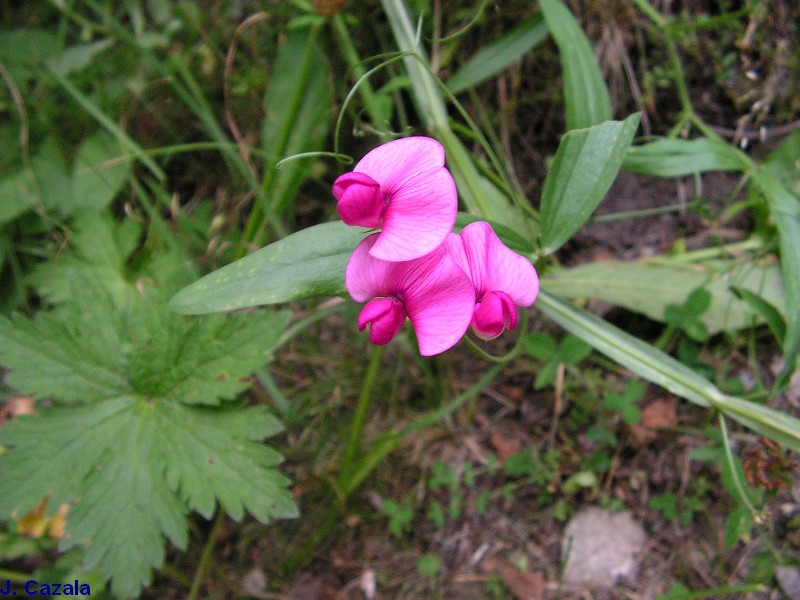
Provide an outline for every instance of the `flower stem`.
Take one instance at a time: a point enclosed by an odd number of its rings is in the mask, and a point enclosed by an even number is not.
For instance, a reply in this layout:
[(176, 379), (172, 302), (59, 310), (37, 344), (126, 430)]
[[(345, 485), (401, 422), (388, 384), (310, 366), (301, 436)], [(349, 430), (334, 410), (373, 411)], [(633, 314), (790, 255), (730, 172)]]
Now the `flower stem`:
[(354, 464), (360, 447), (363, 429), (365, 423), (374, 385), (383, 353), (383, 346), (373, 346), (371, 353), (370, 360), (363, 383), (344, 452), (341, 463), (339, 482), (339, 489), (349, 487), (348, 480), (351, 476)]
[(226, 514), (222, 506), (219, 506), (216, 519), (213, 525), (207, 541), (202, 553), (190, 590), (187, 600), (195, 600), (198, 596), (202, 582), (210, 561), (222, 526), (225, 520)]

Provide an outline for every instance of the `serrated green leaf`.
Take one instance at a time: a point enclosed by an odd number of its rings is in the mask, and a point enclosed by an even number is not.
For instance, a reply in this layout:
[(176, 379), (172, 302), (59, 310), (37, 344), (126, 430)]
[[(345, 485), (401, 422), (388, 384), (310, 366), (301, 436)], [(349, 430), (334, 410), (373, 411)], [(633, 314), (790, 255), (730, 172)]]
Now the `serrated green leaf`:
[(281, 459), (275, 451), (255, 441), (276, 433), (274, 420), (263, 407), (214, 409), (195, 408), (168, 401), (145, 398), (126, 397), (86, 406), (42, 409), (39, 416), (18, 418), (0, 430), (0, 442), (12, 448), (0, 457), (0, 474), (5, 482), (0, 491), (0, 517), (24, 514), (47, 495), (55, 506), (65, 502), (72, 503), (60, 548), (85, 547), (85, 568), (95, 568), (111, 581), (113, 592), (120, 597), (136, 596), (150, 580), (150, 570), (163, 564), (165, 535), (180, 549), (187, 544), (185, 513), (193, 508), (210, 517), (217, 502), (236, 519), (241, 517), (245, 508), (261, 521), (296, 516), (296, 508), (285, 478), (272, 469)]
[(588, 40), (572, 14), (559, 0), (540, 0), (540, 6), (548, 27), (558, 47), (562, 63), (567, 126), (568, 130), (584, 128), (599, 124), (612, 118), (611, 108), (608, 91)]
[(549, 32), (541, 13), (535, 13), (503, 36), (483, 46), (445, 82), (448, 89), (455, 94), (474, 86), (496, 75), (526, 54), (546, 38)]
[(82, 321), (66, 324), (56, 314), (40, 314), (34, 322), (18, 316), (10, 318), (0, 317), (0, 364), (11, 370), (5, 379), (6, 383), (37, 398), (50, 398), (66, 402), (90, 402), (119, 397), (131, 392), (125, 373), (125, 358), (119, 350), (114, 351), (114, 346), (121, 348), (123, 343), (107, 319), (93, 319), (93, 314), (87, 311)]
[(20, 170), (0, 178), (0, 225), (10, 221), (34, 207), (37, 200), (32, 179), (27, 171)]
[(131, 335), (133, 342), (129, 367), (131, 385), (137, 392), (154, 397), (159, 397), (191, 404), (217, 405), (221, 400), (234, 398), (249, 386), (246, 376), (270, 361), (274, 349), (289, 320), (289, 311), (256, 313), (251, 315), (212, 315), (201, 318), (189, 319), (171, 313), (161, 304), (157, 304), (151, 313)]
[(734, 147), (721, 141), (702, 138), (687, 140), (668, 138), (663, 138), (650, 142), (629, 148), (622, 164), (623, 170), (641, 174), (663, 177), (676, 177), (711, 171), (745, 171), (749, 166), (748, 160)]
[(624, 155), (638, 126), (640, 116), (635, 114), (622, 121), (610, 121), (585, 129), (569, 131), (561, 140), (552, 166), (543, 186), (541, 204), (540, 238), (544, 253), (552, 253), (571, 237), (589, 218), (608, 190), (617, 174)]
[(36, 182), (36, 193), (43, 208), (48, 211), (57, 211), (64, 215), (68, 215), (72, 209), (72, 198), (70, 192), (70, 182), (67, 165), (57, 146), (54, 138), (48, 138), (40, 147), (31, 162), (31, 166)]
[(100, 132), (89, 137), (79, 146), (73, 167), (72, 180), (72, 198), (76, 207), (98, 210), (106, 208), (122, 188), (127, 180), (129, 174), (127, 162), (112, 162), (122, 154), (119, 148), (115, 148), (109, 137)]
[(18, 87), (22, 87), (29, 79), (34, 79), (41, 76), (41, 65), (46, 59), (59, 51), (61, 46), (59, 37), (55, 31), (32, 27), (9, 30), (0, 30), (0, 61), (8, 70), (11, 78)]
[(368, 232), (362, 228), (350, 227), (337, 221), (314, 226), (295, 233), (223, 268), (208, 275), (180, 291), (169, 303), (169, 309), (182, 314), (203, 314), (253, 306), (286, 302), (318, 296), (345, 294), (344, 269), (354, 248)]
[(81, 211), (75, 216), (74, 225), (75, 229), (70, 241), (74, 251), (58, 258), (54, 261), (37, 266), (28, 279), (49, 302), (59, 304), (69, 301), (72, 297), (74, 282), (93, 279), (101, 283), (107, 294), (111, 296), (115, 305), (121, 309), (127, 306), (140, 295), (135, 280), (128, 272), (128, 258), (138, 245), (143, 227), (131, 218), (116, 223), (107, 212)]

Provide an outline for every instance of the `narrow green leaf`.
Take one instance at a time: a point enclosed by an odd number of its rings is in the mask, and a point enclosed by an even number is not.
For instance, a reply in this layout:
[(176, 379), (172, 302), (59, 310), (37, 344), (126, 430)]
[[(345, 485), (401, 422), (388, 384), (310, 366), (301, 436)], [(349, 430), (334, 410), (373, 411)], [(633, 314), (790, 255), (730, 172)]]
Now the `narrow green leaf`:
[(583, 340), (605, 355), (644, 378), (700, 405), (708, 407), (712, 404), (708, 398), (720, 393), (711, 384), (690, 368), (639, 339), (627, 333), (586, 311), (577, 308), (551, 295), (543, 289), (539, 295), (535, 306), (542, 312), (569, 332)]
[(496, 75), (519, 59), (545, 39), (549, 32), (541, 13), (537, 12), (506, 34), (484, 46), (455, 73), (446, 81), (446, 85), (451, 92), (455, 94), (474, 86)]
[(757, 171), (752, 176), (753, 183), (763, 195), (771, 210), (780, 238), (781, 266), (783, 277), (783, 284), (786, 296), (787, 318), (785, 334), (783, 341), (784, 367), (778, 377), (780, 385), (786, 384), (796, 369), (800, 348), (800, 199), (789, 191), (772, 175), (764, 171)]
[(541, 205), (540, 238), (544, 253), (552, 253), (570, 238), (589, 218), (608, 190), (617, 174), (623, 158), (638, 126), (640, 117), (637, 113), (622, 121), (610, 121), (589, 128), (570, 131), (562, 138), (550, 171), (543, 186)]
[(169, 305), (171, 310), (184, 314), (203, 314), (259, 305), (279, 303), (319, 296), (344, 294), (344, 269), (354, 248), (367, 232), (361, 228), (349, 227), (340, 221), (336, 221), (304, 229), (214, 272), (185, 288), (173, 297)]
[[(751, 262), (692, 265), (643, 262), (599, 261), (593, 263), (547, 273), (541, 280), (542, 288), (562, 298), (590, 298), (626, 308), (661, 322), (674, 310), (666, 311), (670, 305), (682, 305), (696, 288), (704, 288), (712, 295), (710, 308), (699, 313), (699, 320), (703, 322), (711, 333), (735, 330), (750, 326), (757, 315), (748, 304), (737, 299), (731, 290), (732, 285), (762, 296), (780, 310), (786, 310), (779, 266), (775, 265), (758, 265)], [(684, 315), (679, 311), (674, 315), (682, 320)]]
[(100, 54), (110, 47), (115, 41), (111, 38), (104, 38), (90, 43), (74, 45), (65, 49), (59, 54), (51, 58), (47, 61), (48, 68), (62, 76), (66, 76), (78, 71), (82, 70), (86, 67)]
[(800, 420), (786, 413), (777, 411), (766, 406), (731, 396), (723, 396), (715, 400), (715, 407), (735, 420), (763, 436), (773, 440), (785, 447), (795, 452), (800, 452)]
[(330, 125), (331, 108), (329, 83), (330, 75), (326, 62), (317, 59), (315, 55), (318, 50), (314, 36), (307, 31), (292, 31), (288, 35), (278, 54), (264, 99), (264, 119), (262, 125), (262, 148), (269, 158), (265, 167), (265, 177), (263, 183), (267, 196), (279, 214), (285, 214), (289, 209), (301, 184), (308, 174), (312, 159), (300, 159), (287, 162), (278, 169), (274, 168), (278, 161), (295, 154), (322, 150)]
[(567, 130), (590, 127), (611, 119), (612, 115), (608, 91), (588, 40), (570, 11), (558, 0), (540, 0), (540, 6), (548, 27), (558, 47), (562, 62)]
[(582, 339), (619, 364), (646, 379), (700, 406), (718, 409), (744, 425), (763, 435), (775, 440), (794, 451), (800, 451), (800, 420), (765, 406), (722, 394), (714, 385), (696, 372), (668, 355), (592, 314), (559, 300), (545, 291), (541, 291), (536, 304), (538, 309), (569, 332)]
[(742, 287), (732, 286), (730, 289), (736, 296), (746, 302), (755, 313), (762, 317), (778, 342), (781, 344), (785, 336), (785, 332), (786, 328), (784, 320), (779, 311), (774, 305), (766, 300), (762, 296)]
[(622, 163), (623, 170), (641, 174), (663, 177), (677, 177), (711, 171), (745, 171), (749, 165), (748, 160), (734, 147), (721, 141), (704, 138), (689, 140), (663, 138), (644, 144), (630, 147)]
[(117, 141), (134, 155), (141, 158), (142, 163), (148, 168), (159, 181), (163, 181), (166, 176), (164, 172), (142, 148), (116, 123), (104, 113), (102, 109), (83, 93), (66, 77), (57, 72), (51, 70), (50, 73), (56, 80), (81, 107), (94, 117), (103, 128), (111, 134)]

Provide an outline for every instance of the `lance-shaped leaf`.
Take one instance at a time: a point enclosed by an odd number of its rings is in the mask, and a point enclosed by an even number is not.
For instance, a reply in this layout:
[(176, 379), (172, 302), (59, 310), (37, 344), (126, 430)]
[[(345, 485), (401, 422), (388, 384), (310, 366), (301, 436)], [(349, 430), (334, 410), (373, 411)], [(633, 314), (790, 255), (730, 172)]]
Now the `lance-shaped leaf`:
[(781, 265), (787, 310), (787, 322), (783, 341), (784, 367), (779, 375), (779, 384), (784, 386), (795, 371), (800, 348), (800, 199), (789, 191), (775, 177), (764, 171), (759, 171), (753, 174), (753, 182), (764, 197), (770, 207), (780, 238)]
[(184, 314), (203, 314), (259, 305), (279, 303), (320, 296), (344, 294), (344, 269), (354, 248), (368, 232), (362, 228), (350, 227), (341, 222), (332, 222), (307, 228), (289, 236), (206, 276), (182, 290), (171, 299), (169, 309)]
[(571, 131), (562, 138), (550, 171), (543, 186), (541, 207), (540, 239), (544, 253), (552, 253), (571, 237), (589, 218), (613, 182), (639, 123), (638, 112), (623, 121), (609, 121), (593, 127)]
[(721, 141), (704, 138), (689, 140), (664, 138), (629, 148), (622, 164), (623, 170), (646, 175), (665, 177), (677, 177), (711, 171), (745, 171), (748, 167), (749, 161), (742, 153), (732, 146)]
[(455, 73), (446, 81), (446, 85), (451, 92), (455, 94), (474, 86), (496, 75), (519, 59), (547, 37), (548, 30), (541, 13), (537, 12), (522, 22), (506, 34), (484, 46)]
[(559, 0), (540, 0), (540, 6), (548, 27), (558, 47), (563, 69), (563, 83), (566, 108), (566, 120), (568, 130), (590, 127), (611, 119), (612, 115), (608, 91), (588, 40), (572, 14)]
[(541, 282), (543, 288), (562, 298), (593, 298), (643, 314), (652, 319), (663, 321), (667, 306), (684, 303), (693, 291), (699, 288), (707, 290), (711, 298), (711, 307), (699, 317), (711, 333), (740, 329), (753, 324), (758, 313), (746, 302), (738, 299), (732, 288), (737, 286), (739, 290), (762, 297), (783, 311), (785, 303), (780, 270), (776, 264), (760, 265), (749, 262), (743, 263), (727, 262), (694, 264), (669, 263), (665, 258), (656, 263), (646, 262), (599, 261), (548, 273)]
[(642, 377), (700, 406), (717, 409), (760, 434), (775, 440), (794, 451), (800, 451), (800, 422), (797, 418), (756, 403), (725, 395), (710, 382), (692, 369), (648, 344), (588, 312), (577, 308), (541, 290), (537, 302), (537, 308), (569, 332), (582, 339), (619, 364)]

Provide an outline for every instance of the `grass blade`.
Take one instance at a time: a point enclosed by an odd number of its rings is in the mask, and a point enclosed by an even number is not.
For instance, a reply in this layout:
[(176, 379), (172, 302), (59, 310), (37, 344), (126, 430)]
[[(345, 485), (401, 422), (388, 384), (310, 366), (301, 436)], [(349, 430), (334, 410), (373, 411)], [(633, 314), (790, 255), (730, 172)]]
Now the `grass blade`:
[(549, 31), (541, 13), (535, 13), (501, 38), (493, 41), (482, 48), (445, 82), (447, 87), (454, 95), (476, 85), (496, 75), (516, 61), (536, 46), (547, 37)]
[(567, 126), (568, 130), (590, 127), (611, 119), (612, 115), (608, 91), (588, 40), (572, 14), (559, 0), (540, 0), (540, 6), (548, 27), (558, 47), (562, 62)]

